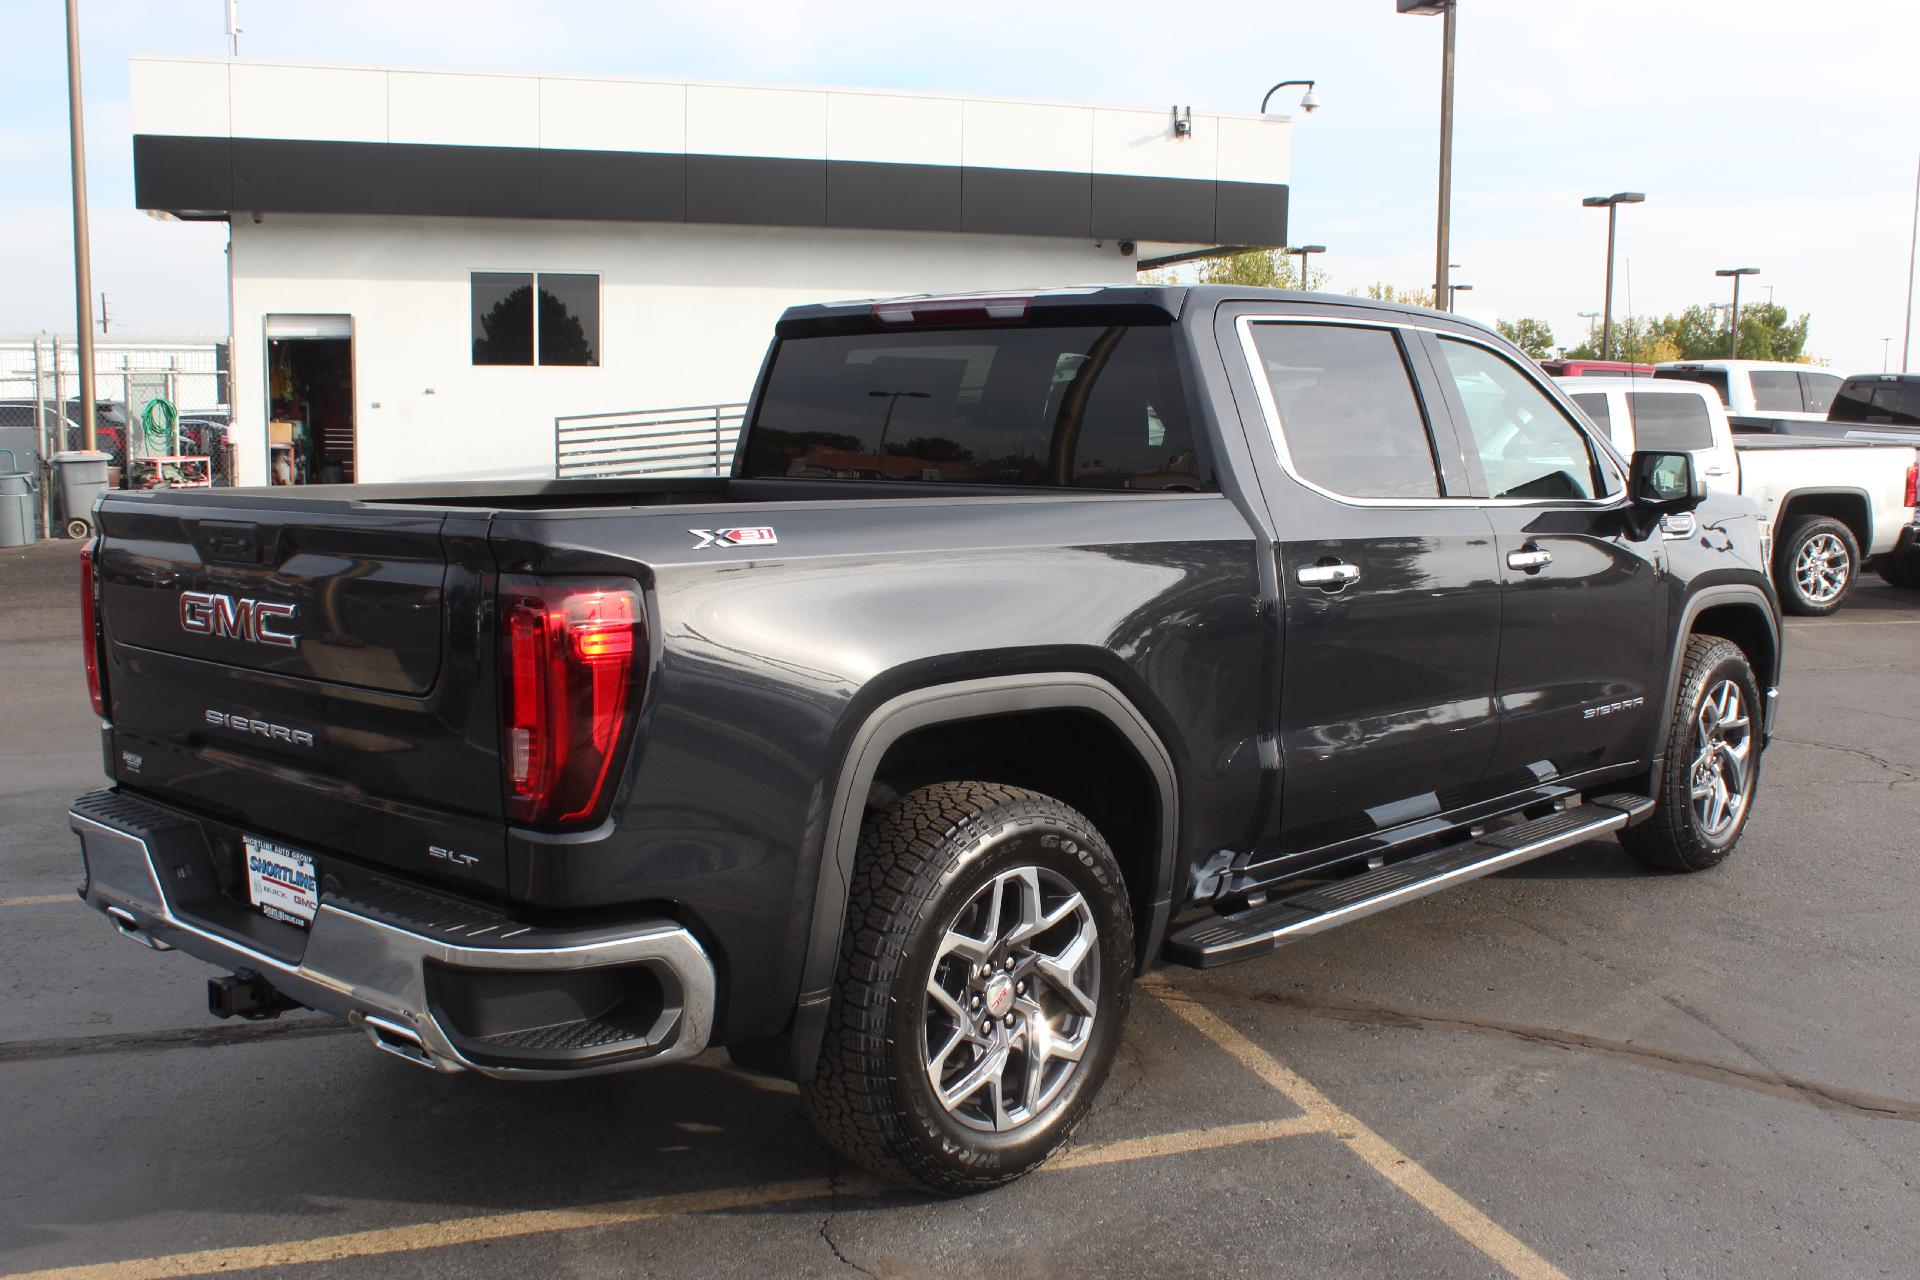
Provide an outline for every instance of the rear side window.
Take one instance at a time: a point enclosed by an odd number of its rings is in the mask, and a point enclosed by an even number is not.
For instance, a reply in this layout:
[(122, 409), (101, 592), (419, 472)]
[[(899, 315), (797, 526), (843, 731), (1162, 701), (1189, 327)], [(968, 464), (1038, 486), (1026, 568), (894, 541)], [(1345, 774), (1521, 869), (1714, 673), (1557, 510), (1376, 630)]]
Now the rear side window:
[(1654, 374), (1655, 378), (1696, 381), (1713, 388), (1725, 406), (1730, 404), (1728, 376), (1724, 370), (1697, 368), (1657, 368)]
[(1794, 371), (1774, 370), (1754, 370), (1750, 373), (1756, 409), (1760, 411), (1805, 412), (1805, 402), (1798, 373)]
[(1835, 395), (1845, 379), (1837, 375), (1803, 370), (1799, 375), (1802, 384), (1806, 407), (1806, 411), (1823, 414), (1829, 413)]
[(1571, 394), (1572, 401), (1604, 432), (1611, 436), (1610, 409), (1607, 396), (1603, 393)]
[(1442, 338), (1439, 344), (1468, 419), (1489, 492), (1492, 498), (1535, 499), (1592, 499), (1605, 488), (1591, 448), (1581, 430), (1536, 384), (1502, 356), (1478, 345)]
[(1211, 488), (1201, 473), (1170, 328), (1141, 326), (1075, 326), (929, 330), (785, 339), (779, 345), (744, 454), (744, 475), (1139, 490), (1173, 492)]
[(1714, 448), (1710, 417), (1706, 403), (1700, 396), (1691, 394), (1648, 392), (1629, 392), (1628, 397), (1630, 415), (1634, 423), (1636, 448), (1653, 451), (1694, 451)]
[(1439, 479), (1429, 434), (1396, 333), (1388, 329), (1311, 324), (1266, 323), (1251, 328), (1278, 417), (1276, 443), (1299, 476), (1337, 495), (1359, 498), (1426, 498), (1439, 496)]

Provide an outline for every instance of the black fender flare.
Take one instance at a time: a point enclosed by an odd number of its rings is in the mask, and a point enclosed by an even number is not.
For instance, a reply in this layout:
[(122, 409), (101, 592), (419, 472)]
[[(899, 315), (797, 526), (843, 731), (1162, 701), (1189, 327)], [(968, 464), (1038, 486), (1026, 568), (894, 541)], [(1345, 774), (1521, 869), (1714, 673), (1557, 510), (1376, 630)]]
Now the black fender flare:
[(1143, 713), (1111, 683), (1091, 674), (1067, 671), (996, 676), (922, 687), (895, 696), (871, 712), (852, 736), (833, 790), (823, 839), (799, 994), (782, 1064), (796, 1081), (811, 1079), (822, 1041), (850, 892), (851, 878), (867, 797), (874, 777), (889, 748), (908, 733), (940, 724), (1029, 711), (1077, 709), (1101, 716), (1128, 740), (1159, 789), (1159, 830), (1149, 895), (1150, 915), (1140, 933), (1141, 968), (1157, 953), (1171, 910), (1179, 827), (1177, 776), (1172, 756)]
[(1755, 672), (1762, 685), (1763, 711), (1762, 735), (1763, 747), (1771, 737), (1779, 678), (1783, 663), (1783, 628), (1776, 610), (1766, 591), (1754, 583), (1732, 583), (1703, 587), (1687, 599), (1676, 626), (1661, 713), (1655, 724), (1654, 750), (1649, 754), (1652, 761), (1651, 786), (1656, 799), (1666, 760), (1665, 745), (1677, 703), (1685, 661), (1686, 638), (1692, 634), (1694, 621), (1707, 609), (1730, 604), (1748, 606), (1758, 614), (1767, 627), (1772, 644), (1772, 670)]

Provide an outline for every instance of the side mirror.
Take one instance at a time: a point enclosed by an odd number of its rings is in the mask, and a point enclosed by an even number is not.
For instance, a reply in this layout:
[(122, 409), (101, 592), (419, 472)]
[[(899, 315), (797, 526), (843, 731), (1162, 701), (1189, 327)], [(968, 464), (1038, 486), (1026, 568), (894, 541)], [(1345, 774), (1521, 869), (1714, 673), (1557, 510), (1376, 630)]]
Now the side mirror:
[(1685, 452), (1637, 451), (1631, 457), (1630, 478), (1630, 495), (1634, 504), (1647, 511), (1662, 514), (1691, 510), (1706, 498), (1705, 481), (1695, 472), (1693, 455)]

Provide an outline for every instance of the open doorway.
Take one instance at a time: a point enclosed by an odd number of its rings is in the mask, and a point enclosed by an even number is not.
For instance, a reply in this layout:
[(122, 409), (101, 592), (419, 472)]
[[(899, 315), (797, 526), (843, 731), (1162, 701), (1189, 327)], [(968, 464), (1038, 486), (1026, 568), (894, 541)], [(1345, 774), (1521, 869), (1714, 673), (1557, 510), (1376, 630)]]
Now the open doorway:
[(348, 316), (269, 316), (266, 321), (267, 350), (269, 479), (273, 485), (355, 482), (355, 436), (351, 323)]

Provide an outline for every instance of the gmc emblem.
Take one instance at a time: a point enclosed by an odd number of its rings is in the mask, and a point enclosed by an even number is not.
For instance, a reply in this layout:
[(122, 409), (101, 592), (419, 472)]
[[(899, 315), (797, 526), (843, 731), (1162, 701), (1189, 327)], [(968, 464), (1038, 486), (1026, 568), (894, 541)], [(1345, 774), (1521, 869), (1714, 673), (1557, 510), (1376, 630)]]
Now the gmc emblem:
[(189, 634), (213, 636), (288, 648), (297, 647), (298, 635), (275, 628), (275, 624), (294, 615), (296, 608), (294, 604), (259, 601), (222, 594), (192, 591), (182, 593), (179, 602), (180, 627)]

